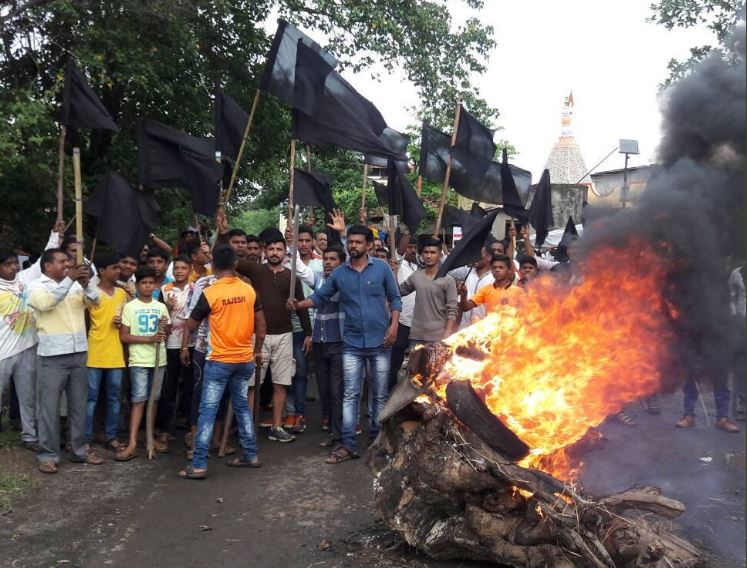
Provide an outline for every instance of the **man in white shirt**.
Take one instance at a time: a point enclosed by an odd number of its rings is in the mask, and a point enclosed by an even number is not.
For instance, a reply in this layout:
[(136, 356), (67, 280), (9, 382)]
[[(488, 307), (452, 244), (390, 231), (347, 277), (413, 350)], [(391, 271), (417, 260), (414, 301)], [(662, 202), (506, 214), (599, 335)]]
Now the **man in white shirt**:
[[(389, 380), (389, 390), (393, 389), (397, 382), (397, 378), (404, 359), (405, 354), (409, 344), (409, 337), (416, 297), (416, 292), (402, 297), (402, 309), (399, 320), (397, 337), (392, 347)], [(413, 235), (404, 235), (393, 254), (399, 265), (396, 272), (397, 284), (400, 285), (408, 279), (419, 267), (417, 260), (417, 238)]]
[[(18, 256), (12, 251), (0, 250), (0, 408), (2, 408), (2, 396), (12, 376), (19, 402), (22, 430), (21, 438), (23, 446), (33, 451), (37, 450), (36, 409), (36, 347), (37, 341), (36, 324), (33, 310), (28, 303), (28, 284), (42, 275), (40, 261), (21, 271)], [(58, 222), (51, 234), (44, 250), (59, 246), (60, 235), (64, 229), (64, 222)]]
[[(495, 280), (492, 274), (490, 264), (492, 256), (491, 250), (486, 247), (482, 247), (482, 257), (471, 266), (466, 266), (455, 269), (448, 273), (459, 282), (464, 282), (467, 293), (466, 300), (470, 300), (476, 293), (482, 287), (493, 284)], [(463, 313), (461, 319), (460, 330), (485, 317), (486, 313), (485, 304), (474, 307), (469, 311)]]
[(60, 249), (47, 249), (40, 259), (42, 276), (29, 285), (29, 305), (35, 309), (39, 341), (37, 349), (38, 361), (37, 389), (39, 450), (37, 456), (39, 463), (38, 469), (43, 473), (56, 473), (59, 461), (60, 431), (58, 412), (61, 393), (66, 392), (72, 461), (98, 465), (104, 462), (88, 448), (85, 439), (86, 404), (88, 388), (86, 363), (87, 359), (87, 336), (85, 322), (86, 305), (99, 303), (99, 293), (97, 287), (91, 284), (89, 268), (85, 265), (73, 266), (66, 252)]

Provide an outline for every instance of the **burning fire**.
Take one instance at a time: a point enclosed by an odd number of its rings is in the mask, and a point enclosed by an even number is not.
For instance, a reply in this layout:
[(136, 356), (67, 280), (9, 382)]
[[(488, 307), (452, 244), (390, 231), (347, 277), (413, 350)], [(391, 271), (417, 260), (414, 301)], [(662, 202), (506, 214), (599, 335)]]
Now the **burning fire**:
[(528, 292), (519, 307), (506, 306), (444, 341), (454, 349), (460, 345), (477, 348), (488, 356), (479, 362), (454, 353), (435, 380), (434, 388), (441, 397), (445, 397), (445, 386), (451, 380), (469, 380), (491, 411), (532, 449), (521, 465), (538, 468), (564, 480), (573, 480), (579, 464), (573, 465), (563, 449), (580, 440), (589, 428), (597, 426), (608, 416), (621, 410), (626, 403), (656, 392), (660, 384), (660, 364), (666, 355), (670, 336), (662, 293), (665, 263), (646, 243), (634, 243), (623, 249), (601, 249), (589, 254), (580, 265), (582, 280), (569, 286), (549, 275), (531, 281)]

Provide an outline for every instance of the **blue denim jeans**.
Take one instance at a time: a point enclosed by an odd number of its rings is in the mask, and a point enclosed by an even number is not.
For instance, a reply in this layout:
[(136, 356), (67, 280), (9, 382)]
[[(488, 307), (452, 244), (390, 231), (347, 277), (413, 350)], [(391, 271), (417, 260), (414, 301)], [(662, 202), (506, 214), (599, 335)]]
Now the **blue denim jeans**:
[(243, 451), (244, 460), (254, 460), (257, 455), (256, 435), (254, 429), (252, 415), (248, 405), (247, 396), (250, 378), (254, 375), (254, 362), (238, 363), (226, 363), (211, 361), (206, 361), (196, 437), (194, 448), (193, 467), (197, 469), (205, 469), (207, 465), (207, 457), (213, 433), (213, 426), (224, 391), (228, 385), (231, 400), (238, 426), (239, 438)]
[[(713, 391), (716, 409), (717, 419), (728, 417), (730, 400), (730, 392), (725, 381), (718, 381), (713, 383)], [(684, 414), (694, 416), (696, 403), (698, 398), (698, 392), (696, 384), (694, 380), (689, 380), (683, 385), (684, 403)]]
[(293, 392), (294, 414), (304, 416), (305, 412), (305, 406), (308, 382), (308, 363), (303, 350), (303, 346), (305, 335), (303, 331), (293, 333), (293, 356), (296, 363), (292, 386)]
[(389, 392), (388, 385), (391, 351), (391, 347), (363, 348), (357, 348), (345, 345), (343, 349), (343, 405), (342, 438), (343, 445), (351, 452), (357, 451), (356, 440), (356, 427), (360, 410), (360, 395), (363, 383), (365, 366), (368, 361), (370, 367), (370, 384), (373, 400), (369, 438), (377, 437), (379, 427), (378, 418), (388, 398)]
[(91, 442), (93, 426), (93, 417), (98, 398), (102, 376), (106, 375), (106, 409), (105, 432), (107, 442), (116, 439), (120, 409), (120, 398), (123, 375), (123, 369), (113, 369), (87, 368), (87, 375), (88, 389), (86, 409), (85, 432), (85, 441)]

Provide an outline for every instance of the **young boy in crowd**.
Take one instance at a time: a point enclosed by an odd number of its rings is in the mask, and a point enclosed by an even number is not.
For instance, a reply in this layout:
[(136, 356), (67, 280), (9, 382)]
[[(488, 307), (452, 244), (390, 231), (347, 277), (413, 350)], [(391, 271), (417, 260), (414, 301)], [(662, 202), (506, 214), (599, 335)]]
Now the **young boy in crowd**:
[[(193, 372), (180, 363), (180, 353), (186, 322), (189, 316), (188, 305), (194, 286), (189, 281), (192, 270), (192, 261), (187, 255), (178, 255), (173, 262), (173, 276), (176, 281), (166, 284), (162, 289), (163, 298), (168, 310), (172, 326), (171, 332), (166, 341), (167, 361), (167, 371), (163, 385), (156, 423), (156, 429), (160, 431), (162, 441), (166, 441), (177, 413), (188, 416), (191, 404), (193, 381)], [(191, 357), (195, 341), (192, 333), (186, 343)], [(178, 399), (180, 408), (175, 408)]]
[[(167, 307), (162, 303), (155, 300), (156, 284), (157, 279), (155, 271), (149, 267), (143, 267), (136, 272), (137, 298), (125, 305), (121, 318), (120, 337), (122, 343), (129, 344), (129, 361), (132, 401), (129, 441), (125, 448), (120, 449), (115, 457), (116, 461), (128, 461), (136, 457), (137, 439), (140, 424), (149, 395), (156, 365), (156, 344), (160, 344), (159, 367), (167, 366), (167, 357), (164, 341), (169, 331), (167, 327), (170, 323)], [(163, 453), (169, 450), (159, 439), (155, 445), (156, 452)], [(156, 393), (154, 397), (158, 400), (160, 393)], [(159, 331), (159, 321), (163, 330)]]
[(524, 291), (520, 288), (513, 285), (513, 278), (512, 263), (508, 256), (494, 254), (491, 259), (491, 271), (494, 279), (493, 283), (479, 289), (475, 295), (468, 301), (466, 288), (463, 283), (460, 288), (460, 310), (468, 311), (480, 305), (485, 304), (488, 314), (503, 305), (515, 305), (520, 301)]
[(160, 299), (161, 290), (163, 286), (173, 281), (173, 278), (169, 277), (166, 273), (169, 263), (169, 254), (160, 248), (153, 248), (148, 253), (147, 266), (153, 270), (155, 275), (153, 294), (153, 299), (157, 301)]
[(119, 262), (120, 270), (119, 280), (117, 282), (117, 286), (121, 287), (128, 295), (128, 301), (135, 297), (136, 291), (136, 286), (134, 274), (139, 265), (139, 260), (133, 255), (128, 254), (121, 257)]
[(89, 307), (90, 325), (88, 336), (87, 378), (88, 382), (85, 428), (85, 440), (90, 444), (93, 432), (93, 423), (94, 413), (99, 394), (102, 377), (106, 377), (106, 411), (105, 432), (107, 448), (117, 451), (120, 445), (117, 436), (120, 408), (120, 395), (125, 364), (123, 347), (119, 335), (122, 311), (127, 299), (127, 293), (121, 288), (117, 287), (117, 282), (120, 278), (120, 259), (113, 255), (96, 255), (96, 261), (99, 279), (99, 304)]

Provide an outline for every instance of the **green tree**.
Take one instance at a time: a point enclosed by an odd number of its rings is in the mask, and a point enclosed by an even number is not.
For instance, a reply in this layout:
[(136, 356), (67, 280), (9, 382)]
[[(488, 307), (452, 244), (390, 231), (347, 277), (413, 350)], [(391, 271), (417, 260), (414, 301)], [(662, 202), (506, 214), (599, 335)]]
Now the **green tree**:
[(690, 56), (687, 60), (682, 61), (672, 58), (668, 64), (669, 75), (661, 87), (666, 87), (690, 73), (700, 61), (713, 51), (719, 51), (726, 55), (727, 51), (726, 46), (731, 29), (739, 22), (745, 20), (745, 0), (660, 0), (650, 5), (652, 14), (648, 20), (665, 26), (669, 30), (676, 28), (687, 28), (704, 24), (714, 33), (716, 45), (706, 45), (691, 47)]
[[(64, 64), (73, 55), (90, 78), (90, 83), (121, 128), (120, 133), (78, 131), (69, 133), (67, 151), (74, 144), (82, 149), (84, 195), (90, 191), (106, 171), (119, 171), (134, 183), (137, 178), (135, 143), (135, 120), (140, 117), (156, 119), (195, 135), (212, 135), (212, 86), (217, 82), (248, 109), (261, 73), (271, 38), (264, 31), (263, 20), (276, 11), (317, 38), (326, 38), (326, 47), (338, 57), (342, 69), (361, 70), (378, 61), (388, 69), (402, 68), (421, 94), (420, 115), (439, 125), (450, 122), (457, 89), (462, 93), (469, 106), (487, 120), (497, 116), (470, 83), (470, 77), (484, 71), (484, 63), (493, 44), (493, 30), (473, 19), (455, 28), (445, 0), (415, 2), (338, 0), (104, 0), (13, 0), (0, 9), (0, 186), (3, 241), (37, 248), (54, 217), (57, 158), (57, 116)], [(266, 95), (260, 104), (231, 205), (231, 215), (247, 207), (271, 208), (283, 199), (287, 183), (290, 112), (275, 98)], [(173, 239), (180, 228), (193, 220), (186, 191), (174, 189), (156, 191), (163, 210), (159, 234)], [(68, 157), (65, 181), (65, 217), (72, 216), (72, 173)], [(482, 8), (481, 0), (462, 0), (470, 8)]]

